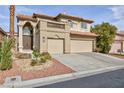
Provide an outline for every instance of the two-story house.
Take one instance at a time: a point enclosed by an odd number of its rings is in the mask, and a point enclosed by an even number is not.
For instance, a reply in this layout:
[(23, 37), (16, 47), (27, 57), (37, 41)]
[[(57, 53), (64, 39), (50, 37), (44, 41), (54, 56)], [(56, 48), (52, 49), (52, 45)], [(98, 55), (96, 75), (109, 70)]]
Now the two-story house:
[(124, 53), (124, 31), (119, 31), (121, 32), (117, 32), (113, 43), (111, 47), (110, 53), (118, 54), (119, 53)]
[(34, 48), (38, 49), (41, 52), (48, 52), (52, 54), (59, 53), (73, 53), (86, 52), (90, 52), (94, 51), (96, 44), (96, 34), (90, 32), (91, 23), (93, 23), (93, 21), (78, 17), (64, 14), (62, 14), (61, 13), (56, 16), (51, 16), (40, 14), (34, 14), (31, 16), (17, 14), (17, 21), (18, 21), (17, 25), (18, 29), (18, 48), (19, 52), (27, 53), (31, 53)]

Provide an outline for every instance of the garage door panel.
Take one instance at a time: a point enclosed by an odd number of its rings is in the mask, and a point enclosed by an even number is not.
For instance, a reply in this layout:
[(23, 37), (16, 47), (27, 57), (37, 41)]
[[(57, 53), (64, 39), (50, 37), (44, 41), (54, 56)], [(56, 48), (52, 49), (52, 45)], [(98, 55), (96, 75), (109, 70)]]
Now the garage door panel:
[(58, 54), (63, 53), (63, 40), (61, 39), (48, 39), (48, 52), (52, 54)]
[(71, 40), (71, 53), (85, 52), (92, 52), (92, 44), (93, 42), (92, 41), (88, 41), (78, 40)]

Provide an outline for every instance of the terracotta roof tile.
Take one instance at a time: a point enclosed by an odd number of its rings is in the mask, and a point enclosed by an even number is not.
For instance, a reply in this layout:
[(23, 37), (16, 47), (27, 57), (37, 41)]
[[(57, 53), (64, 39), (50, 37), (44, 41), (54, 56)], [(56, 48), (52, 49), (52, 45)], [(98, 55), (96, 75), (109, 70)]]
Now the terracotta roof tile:
[(38, 17), (43, 18), (54, 20), (56, 21), (56, 19), (61, 18), (66, 18), (76, 20), (84, 21), (88, 23), (93, 23), (93, 21), (91, 20), (84, 19), (80, 17), (74, 16), (63, 14), (61, 13), (56, 16), (50, 16), (43, 14), (35, 14), (34, 12), (33, 16), (34, 18)]
[(43, 14), (35, 14), (34, 12), (33, 17), (34, 18), (39, 17), (40, 18), (44, 18), (48, 19), (55, 20), (55, 17), (54, 16), (50, 16)]
[(84, 21), (89, 23), (93, 23), (95, 21), (84, 19), (81, 17), (73, 16), (65, 14), (60, 13), (60, 14), (57, 15), (56, 18), (68, 18), (76, 20)]
[(124, 31), (120, 31), (115, 34), (120, 35), (124, 36)]
[(86, 32), (82, 32), (76, 31), (72, 31), (69, 33), (76, 35), (89, 36), (97, 37), (99, 35), (94, 34), (96, 33)]
[[(19, 33), (15, 32), (14, 31), (14, 35), (17, 35)], [(8, 36), (9, 34), (10, 36), (10, 32), (6, 32)]]
[(0, 26), (0, 30), (3, 34), (7, 35), (7, 34)]
[(18, 14), (16, 17), (21, 20), (28, 20), (36, 22), (38, 20), (36, 19), (31, 16), (26, 15)]

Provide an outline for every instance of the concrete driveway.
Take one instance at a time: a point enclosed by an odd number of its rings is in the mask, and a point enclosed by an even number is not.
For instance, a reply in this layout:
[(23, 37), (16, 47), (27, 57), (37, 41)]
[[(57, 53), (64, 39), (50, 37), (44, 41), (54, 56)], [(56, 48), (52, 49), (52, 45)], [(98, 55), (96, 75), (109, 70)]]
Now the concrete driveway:
[(97, 53), (80, 53), (76, 54), (57, 54), (52, 56), (63, 64), (71, 68), (76, 71), (82, 71), (93, 70), (100, 69), (108, 67), (120, 66), (124, 65), (124, 60), (122, 59), (116, 58), (108, 55)]

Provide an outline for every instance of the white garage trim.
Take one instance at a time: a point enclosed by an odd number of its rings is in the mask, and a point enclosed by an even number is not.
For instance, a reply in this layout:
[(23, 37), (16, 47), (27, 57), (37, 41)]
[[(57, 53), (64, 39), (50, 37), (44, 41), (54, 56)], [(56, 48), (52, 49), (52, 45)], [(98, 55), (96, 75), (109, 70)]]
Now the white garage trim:
[(70, 48), (71, 52), (71, 53), (75, 53), (86, 52), (92, 52), (93, 50), (93, 41), (91, 40), (71, 40), (71, 46), (70, 44), (71, 50)]
[(62, 39), (48, 39), (48, 52), (52, 54), (62, 54), (64, 50), (64, 40)]

